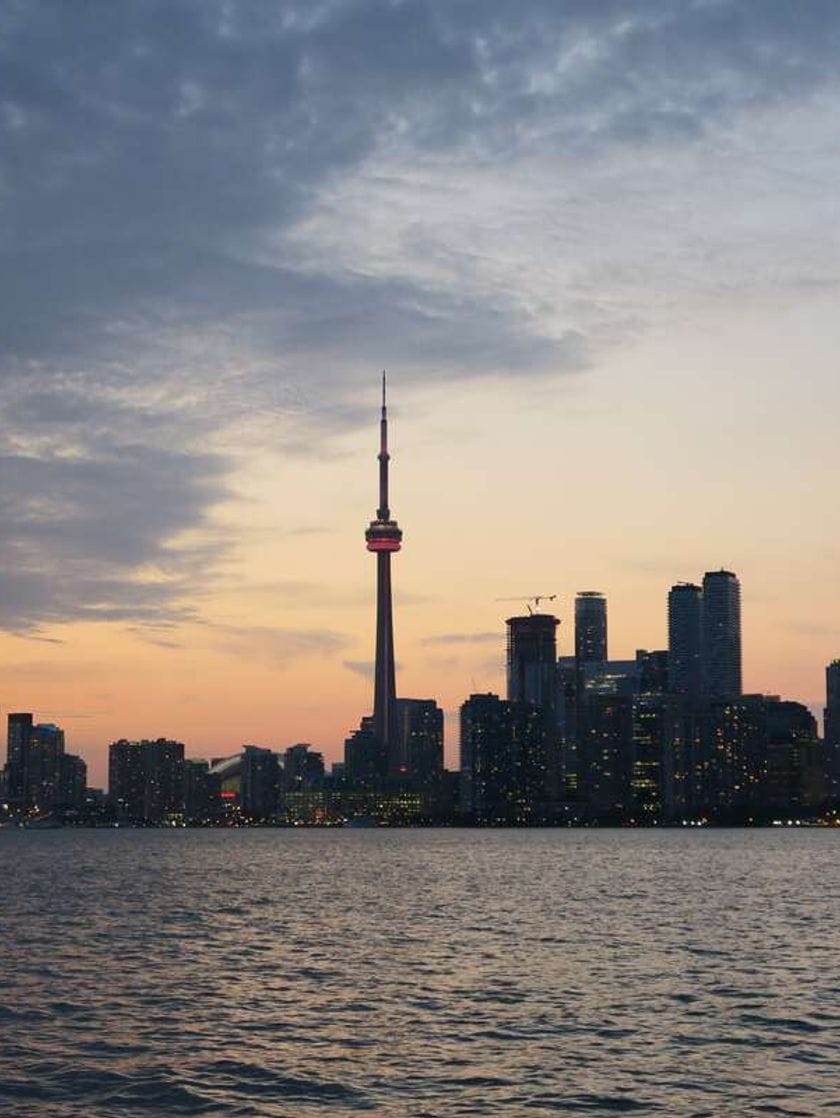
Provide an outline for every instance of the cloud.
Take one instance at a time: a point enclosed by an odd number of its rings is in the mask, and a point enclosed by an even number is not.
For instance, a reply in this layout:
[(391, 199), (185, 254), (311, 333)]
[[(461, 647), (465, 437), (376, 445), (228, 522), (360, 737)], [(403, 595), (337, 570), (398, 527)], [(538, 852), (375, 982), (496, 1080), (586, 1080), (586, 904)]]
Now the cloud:
[(12, 634), (20, 639), (58, 645), (62, 645), (68, 643), (61, 638), (49, 637), (27, 632), (16, 632)]
[[(346, 669), (368, 680), (373, 680), (375, 671), (375, 661), (371, 660), (344, 660), (343, 665)], [(398, 672), (402, 667), (401, 663), (395, 662), (395, 668)]]
[(0, 495), (0, 512), (5, 528), (0, 544), (0, 625), (21, 631), (64, 620), (127, 620), (150, 622), (190, 617), (193, 609), (183, 603), (220, 551), (210, 542), (190, 543), (183, 531), (204, 524), (208, 508), (224, 496), (222, 461), (207, 455), (167, 452), (159, 448), (129, 445), (67, 456), (43, 448), (37, 453), (0, 455), (0, 473), (5, 481)]
[(788, 620), (784, 625), (785, 630), (800, 636), (809, 637), (831, 637), (836, 639), (838, 635), (837, 626), (803, 619)]
[(259, 5), (174, 0), (85, 6), (49, 2), (6, 7), (0, 50), (0, 136), (4, 157), (0, 230), (0, 442), (4, 541), (0, 547), (0, 627), (31, 632), (43, 624), (79, 619), (150, 623), (194, 617), (231, 541), (213, 529), (212, 514), (230, 496), (227, 482), (241, 449), (267, 443), (290, 454), (330, 453), (332, 438), (367, 419), (357, 388), (386, 357), (407, 387), (436, 378), (557, 375), (591, 369), (604, 349), (636, 333), (685, 294), (837, 284), (834, 226), (840, 9), (826, 0), (795, 6), (781, 0), (555, 2), (328, 0)]
[(504, 639), (504, 633), (496, 632), (478, 632), (474, 633), (455, 633), (434, 635), (424, 638), (422, 643), (427, 646), (457, 645), (491, 643), (502, 643)]
[(371, 660), (344, 660), (343, 665), (346, 669), (369, 680), (373, 679), (375, 668), (375, 662)]
[(305, 657), (312, 656), (331, 658), (349, 646), (353, 642), (347, 635), (333, 631), (312, 629), (303, 631), (263, 626), (242, 627), (218, 625), (209, 628), (216, 646), (221, 651), (241, 657), (260, 659), (281, 667)]

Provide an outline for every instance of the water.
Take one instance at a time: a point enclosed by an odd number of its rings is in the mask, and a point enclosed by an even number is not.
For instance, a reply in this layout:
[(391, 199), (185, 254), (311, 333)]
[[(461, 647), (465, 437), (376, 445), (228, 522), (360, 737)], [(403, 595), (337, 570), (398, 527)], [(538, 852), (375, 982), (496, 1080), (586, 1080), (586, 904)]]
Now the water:
[(23, 1118), (127, 1118), (160, 1115), (416, 1118), (639, 1114), (715, 1116), (840, 1114), (840, 831), (255, 831), (0, 832), (0, 1114)]

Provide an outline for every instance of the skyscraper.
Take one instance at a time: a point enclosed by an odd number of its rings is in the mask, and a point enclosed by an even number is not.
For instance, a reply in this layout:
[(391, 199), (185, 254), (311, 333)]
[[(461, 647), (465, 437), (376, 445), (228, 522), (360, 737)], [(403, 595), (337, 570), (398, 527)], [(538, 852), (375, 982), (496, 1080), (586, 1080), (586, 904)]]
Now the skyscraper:
[(722, 569), (704, 574), (702, 613), (701, 639), (703, 683), (703, 691), (709, 697), (717, 699), (730, 699), (742, 695), (740, 584), (735, 574)]
[(695, 584), (682, 582), (672, 586), (668, 596), (668, 645), (669, 658), (668, 667), (669, 689), (672, 693), (695, 698), (701, 694), (703, 682), (702, 667), (702, 609), (703, 593), (701, 587)]
[(434, 699), (401, 698), (397, 700), (397, 714), (399, 729), (397, 748), (392, 759), (392, 775), (401, 782), (424, 792), (433, 791), (437, 786), (443, 774), (444, 724), (443, 712)]
[(826, 696), (825, 719), (825, 740), (834, 746), (840, 749), (840, 659), (834, 661), (826, 667)]
[(268, 819), (277, 812), (279, 795), (280, 767), (280, 756), (269, 749), (251, 745), (244, 745), (242, 759), (240, 800), (244, 814), (254, 820)]
[[(533, 806), (544, 816), (560, 798), (563, 781), (560, 731), (558, 725), (558, 693), (556, 631), (559, 621), (554, 615), (533, 613), (525, 616), (514, 617), (507, 619), (507, 697), (511, 703), (524, 705), (533, 710), (541, 721), (544, 731), (542, 738), (532, 737), (530, 745), (538, 750), (537, 764), (543, 768), (543, 778), (538, 802)], [(525, 764), (531, 764), (531, 758), (523, 758)]]
[(829, 779), (829, 795), (836, 799), (840, 797), (840, 658), (826, 667), (826, 706), (824, 712), (824, 737), (827, 754), (827, 764)]
[(547, 750), (545, 725), (539, 709), (531, 704), (506, 701), (493, 694), (473, 694), (461, 706), (460, 725), (461, 764), (460, 769), (462, 811), (480, 823), (523, 825), (546, 821)]
[(396, 702), (395, 667), (391, 578), (391, 554), (401, 549), (402, 533), (395, 520), (391, 519), (388, 490), (388, 468), (389, 458), (387, 436), (386, 382), (383, 371), (380, 428), (379, 473), (379, 506), (374, 520), (370, 522), (365, 534), (368, 550), (375, 553), (377, 558), (377, 614), (373, 730), (381, 754), (382, 764), (386, 772), (397, 745), (399, 733)]
[(603, 594), (595, 591), (584, 591), (577, 594), (575, 602), (575, 654), (579, 667), (587, 663), (599, 663), (607, 660), (607, 603)]
[(58, 808), (79, 806), (84, 797), (86, 778), (86, 766), (80, 758), (65, 753), (64, 730), (51, 723), (34, 724), (32, 713), (9, 713), (8, 720), (7, 761), (5, 769), (5, 793), (11, 807), (17, 811), (36, 811), (41, 814), (49, 814)]
[(65, 745), (63, 729), (53, 724), (47, 723), (33, 725), (29, 743), (26, 780), (27, 786), (27, 806), (49, 813), (62, 799), (62, 785), (61, 774)]
[(167, 814), (184, 810), (184, 745), (179, 742), (160, 738), (155, 740), (130, 741), (122, 739), (109, 745), (109, 796), (120, 817), (128, 821), (160, 823)]
[(27, 782), (30, 748), (33, 726), (33, 714), (20, 712), (8, 714), (7, 756), (6, 773), (6, 793), (10, 803), (16, 807), (26, 806), (28, 786)]
[(507, 619), (507, 698), (512, 701), (529, 703), (538, 707), (544, 712), (552, 727), (556, 724), (557, 686), (557, 672), (556, 631), (559, 621), (554, 615), (534, 613)]

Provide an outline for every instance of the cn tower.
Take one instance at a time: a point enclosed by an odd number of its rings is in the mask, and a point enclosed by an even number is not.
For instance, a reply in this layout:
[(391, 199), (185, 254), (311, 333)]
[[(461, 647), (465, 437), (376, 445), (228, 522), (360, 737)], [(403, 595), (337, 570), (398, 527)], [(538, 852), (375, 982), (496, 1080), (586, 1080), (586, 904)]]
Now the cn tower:
[(391, 577), (391, 554), (401, 549), (402, 532), (396, 521), (390, 518), (388, 491), (388, 466), (389, 460), (387, 432), (386, 379), (383, 371), (380, 429), (379, 472), (379, 504), (375, 520), (371, 521), (365, 533), (367, 549), (377, 555), (377, 615), (373, 728), (384, 763), (390, 766), (397, 741), (397, 718)]

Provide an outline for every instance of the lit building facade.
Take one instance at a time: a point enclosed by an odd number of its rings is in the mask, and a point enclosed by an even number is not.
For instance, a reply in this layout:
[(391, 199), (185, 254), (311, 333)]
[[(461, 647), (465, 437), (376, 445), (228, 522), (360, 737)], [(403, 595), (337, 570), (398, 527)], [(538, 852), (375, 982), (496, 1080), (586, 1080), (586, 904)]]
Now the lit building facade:
[(548, 738), (544, 719), (539, 709), (530, 704), (506, 701), (493, 694), (474, 694), (461, 706), (460, 719), (461, 740), (460, 798), (462, 813), (479, 824), (525, 825), (549, 821), (553, 806), (547, 802), (546, 791), (549, 775)]
[(443, 712), (434, 699), (397, 699), (397, 746), (391, 768), (392, 776), (399, 782), (429, 795), (437, 789), (443, 772), (444, 742), (444, 719)]
[(184, 810), (184, 743), (162, 738), (154, 740), (143, 739), (138, 741), (120, 740), (109, 745), (109, 797), (120, 820), (142, 823), (161, 823), (168, 817), (182, 814)]

